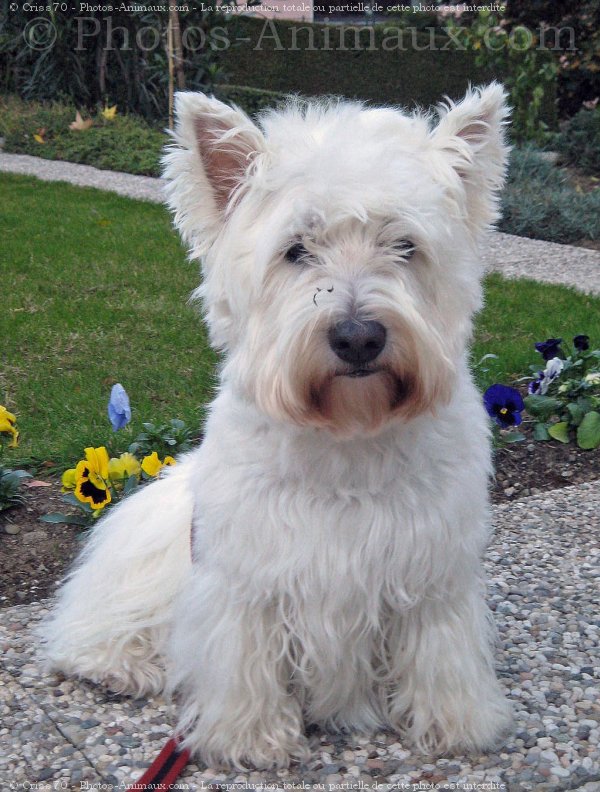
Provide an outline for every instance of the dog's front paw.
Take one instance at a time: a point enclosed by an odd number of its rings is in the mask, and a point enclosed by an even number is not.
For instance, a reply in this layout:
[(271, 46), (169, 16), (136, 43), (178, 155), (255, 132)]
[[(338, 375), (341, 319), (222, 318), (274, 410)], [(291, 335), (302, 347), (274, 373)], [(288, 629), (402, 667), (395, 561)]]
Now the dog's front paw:
[(187, 735), (184, 744), (195, 755), (211, 766), (227, 765), (240, 770), (279, 768), (287, 767), (293, 761), (306, 762), (310, 754), (307, 741), (300, 729), (296, 724), (282, 722), (278, 724), (270, 723), (262, 723), (251, 728), (243, 728), (242, 724), (233, 723), (229, 726), (217, 726), (208, 734), (196, 729)]
[(405, 723), (405, 728), (411, 741), (424, 753), (431, 754), (483, 751), (498, 747), (506, 737), (512, 725), (512, 707), (495, 685), (489, 689), (487, 696), (477, 699), (470, 697), (440, 696), (437, 701), (415, 701), (412, 709)]

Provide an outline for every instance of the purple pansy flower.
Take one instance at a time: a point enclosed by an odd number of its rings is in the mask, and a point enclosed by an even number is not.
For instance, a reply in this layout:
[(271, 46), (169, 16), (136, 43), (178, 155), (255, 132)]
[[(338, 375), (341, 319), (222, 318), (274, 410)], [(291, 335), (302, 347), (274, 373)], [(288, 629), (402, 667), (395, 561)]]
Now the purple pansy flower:
[(114, 431), (124, 428), (128, 424), (131, 419), (131, 411), (129, 398), (124, 388), (119, 382), (112, 386), (108, 407), (108, 416)]
[(494, 384), (485, 391), (483, 398), (485, 407), (488, 413), (496, 422), (500, 427), (505, 428), (515, 425), (519, 425), (522, 421), (521, 413), (525, 406), (522, 398), (519, 392), (513, 388), (499, 384)]
[(589, 336), (581, 334), (573, 337), (573, 344), (576, 350), (581, 351), (585, 351), (589, 349)]
[(535, 343), (535, 349), (542, 354), (543, 358), (547, 361), (555, 357), (559, 357), (561, 352), (560, 345), (562, 342), (562, 338), (549, 338), (542, 342)]
[(559, 377), (564, 367), (563, 361), (560, 358), (556, 357), (548, 361), (545, 370), (538, 373), (538, 377), (531, 382), (528, 387), (528, 393), (536, 395), (545, 395), (549, 387), (554, 380)]
[(529, 383), (528, 388), (528, 393), (534, 395), (542, 395), (543, 380), (545, 379), (545, 375), (543, 371), (539, 371), (536, 379)]

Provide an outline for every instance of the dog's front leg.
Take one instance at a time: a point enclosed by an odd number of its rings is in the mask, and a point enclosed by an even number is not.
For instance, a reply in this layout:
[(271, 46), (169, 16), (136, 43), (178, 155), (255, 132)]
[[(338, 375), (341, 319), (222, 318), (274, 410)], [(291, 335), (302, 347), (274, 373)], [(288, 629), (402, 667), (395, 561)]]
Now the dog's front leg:
[(493, 630), (478, 578), (474, 577), (472, 581), (462, 578), (452, 592), (444, 592), (444, 596), (433, 594), (398, 618), (392, 632), (392, 675), (394, 686), (390, 700), (390, 720), (393, 725), (407, 731), (414, 743), (425, 753), (461, 749), (472, 750), (490, 747), (497, 743), (510, 725), (511, 710), (495, 676), (492, 650)]
[(275, 607), (267, 596), (262, 601), (256, 592), (249, 598), (248, 588), (225, 573), (196, 566), (188, 589), (179, 603), (171, 649), (170, 687), (177, 690), (180, 709), (179, 729), (192, 753), (210, 764), (228, 763), (239, 768), (248, 766), (263, 767), (288, 765), (291, 758), (305, 759), (307, 755), (300, 704), (289, 692), (288, 634), (283, 625), (275, 620)]

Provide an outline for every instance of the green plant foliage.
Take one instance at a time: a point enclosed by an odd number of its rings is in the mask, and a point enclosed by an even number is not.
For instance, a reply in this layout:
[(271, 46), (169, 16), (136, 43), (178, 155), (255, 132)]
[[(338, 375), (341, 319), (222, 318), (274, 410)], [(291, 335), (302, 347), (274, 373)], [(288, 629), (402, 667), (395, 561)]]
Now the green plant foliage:
[(21, 482), (24, 478), (29, 478), (30, 474), (24, 470), (14, 470), (0, 465), (0, 512), (13, 506), (23, 504), (25, 499), (19, 490)]
[(511, 136), (518, 141), (529, 141), (541, 144), (547, 139), (549, 127), (544, 118), (544, 98), (549, 91), (553, 93), (558, 67), (554, 60), (536, 48), (537, 41), (531, 31), (523, 27), (515, 27), (510, 33), (501, 23), (501, 19), (486, 9), (481, 9), (469, 27), (452, 25), (455, 29), (457, 37), (475, 54), (475, 61), (478, 66), (497, 70), (506, 68), (505, 84), (509, 91), (512, 109), (511, 118)]
[(139, 433), (129, 448), (129, 452), (140, 458), (148, 455), (156, 451), (159, 457), (172, 456), (191, 450), (193, 439), (193, 432), (181, 419), (173, 419), (169, 422), (161, 425), (156, 425), (150, 422), (143, 423), (143, 432)]
[(502, 215), (498, 225), (500, 230), (512, 234), (562, 243), (576, 242), (585, 239), (593, 240), (600, 239), (600, 189), (589, 193), (578, 193), (568, 184), (566, 174), (544, 158), (541, 152), (531, 147), (512, 150), (507, 184), (502, 194)]
[(571, 119), (566, 123), (561, 132), (556, 138), (555, 147), (564, 155), (568, 162), (594, 174), (600, 174), (600, 106), (593, 109), (582, 109)]
[[(590, 350), (588, 336), (578, 336), (573, 339), (573, 348), (567, 356), (561, 346), (563, 339), (557, 339), (556, 352), (560, 356), (547, 360), (542, 371), (536, 365), (530, 367), (534, 375), (529, 385), (529, 394), (525, 399), (525, 407), (534, 420), (534, 438), (538, 440), (552, 439), (567, 445), (574, 437), (580, 448), (590, 450), (597, 448), (600, 444), (600, 349)], [(584, 339), (583, 347), (576, 343)]]

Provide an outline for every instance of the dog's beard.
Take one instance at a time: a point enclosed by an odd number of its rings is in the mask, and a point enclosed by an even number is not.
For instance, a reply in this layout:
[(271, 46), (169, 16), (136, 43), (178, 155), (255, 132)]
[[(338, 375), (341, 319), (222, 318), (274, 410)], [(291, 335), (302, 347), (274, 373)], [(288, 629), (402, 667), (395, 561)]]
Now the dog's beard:
[[(375, 434), (393, 419), (408, 420), (421, 414), (434, 411), (436, 406), (449, 401), (455, 377), (454, 365), (441, 335), (433, 331), (431, 325), (413, 325), (392, 312), (379, 315), (388, 331), (388, 342), (381, 355), (362, 367), (355, 367), (338, 359), (329, 346), (326, 333), (331, 320), (295, 331), (292, 344), (288, 336), (283, 344), (257, 345), (246, 358), (246, 373), (251, 375), (249, 379), (239, 381), (248, 397), (252, 398), (260, 409), (274, 419), (297, 425), (324, 428), (341, 437)], [(238, 373), (244, 369), (239, 365), (234, 368)]]
[(352, 373), (336, 373), (324, 380), (319, 387), (312, 387), (310, 398), (319, 423), (322, 422), (336, 434), (347, 435), (376, 432), (407, 398), (412, 388), (407, 379), (398, 378), (390, 369), (383, 368), (358, 376)]
[(408, 420), (420, 414), (434, 410), (437, 405), (448, 401), (454, 379), (454, 369), (448, 361), (405, 358), (396, 368), (388, 362), (355, 372), (343, 364), (315, 370), (314, 356), (306, 355), (303, 360), (298, 358), (292, 372), (281, 366), (272, 372), (271, 376), (263, 380), (263, 389), (259, 384), (255, 393), (258, 406), (271, 417), (301, 426), (310, 426), (327, 429), (337, 436), (344, 437), (375, 434), (387, 423), (395, 419)]

